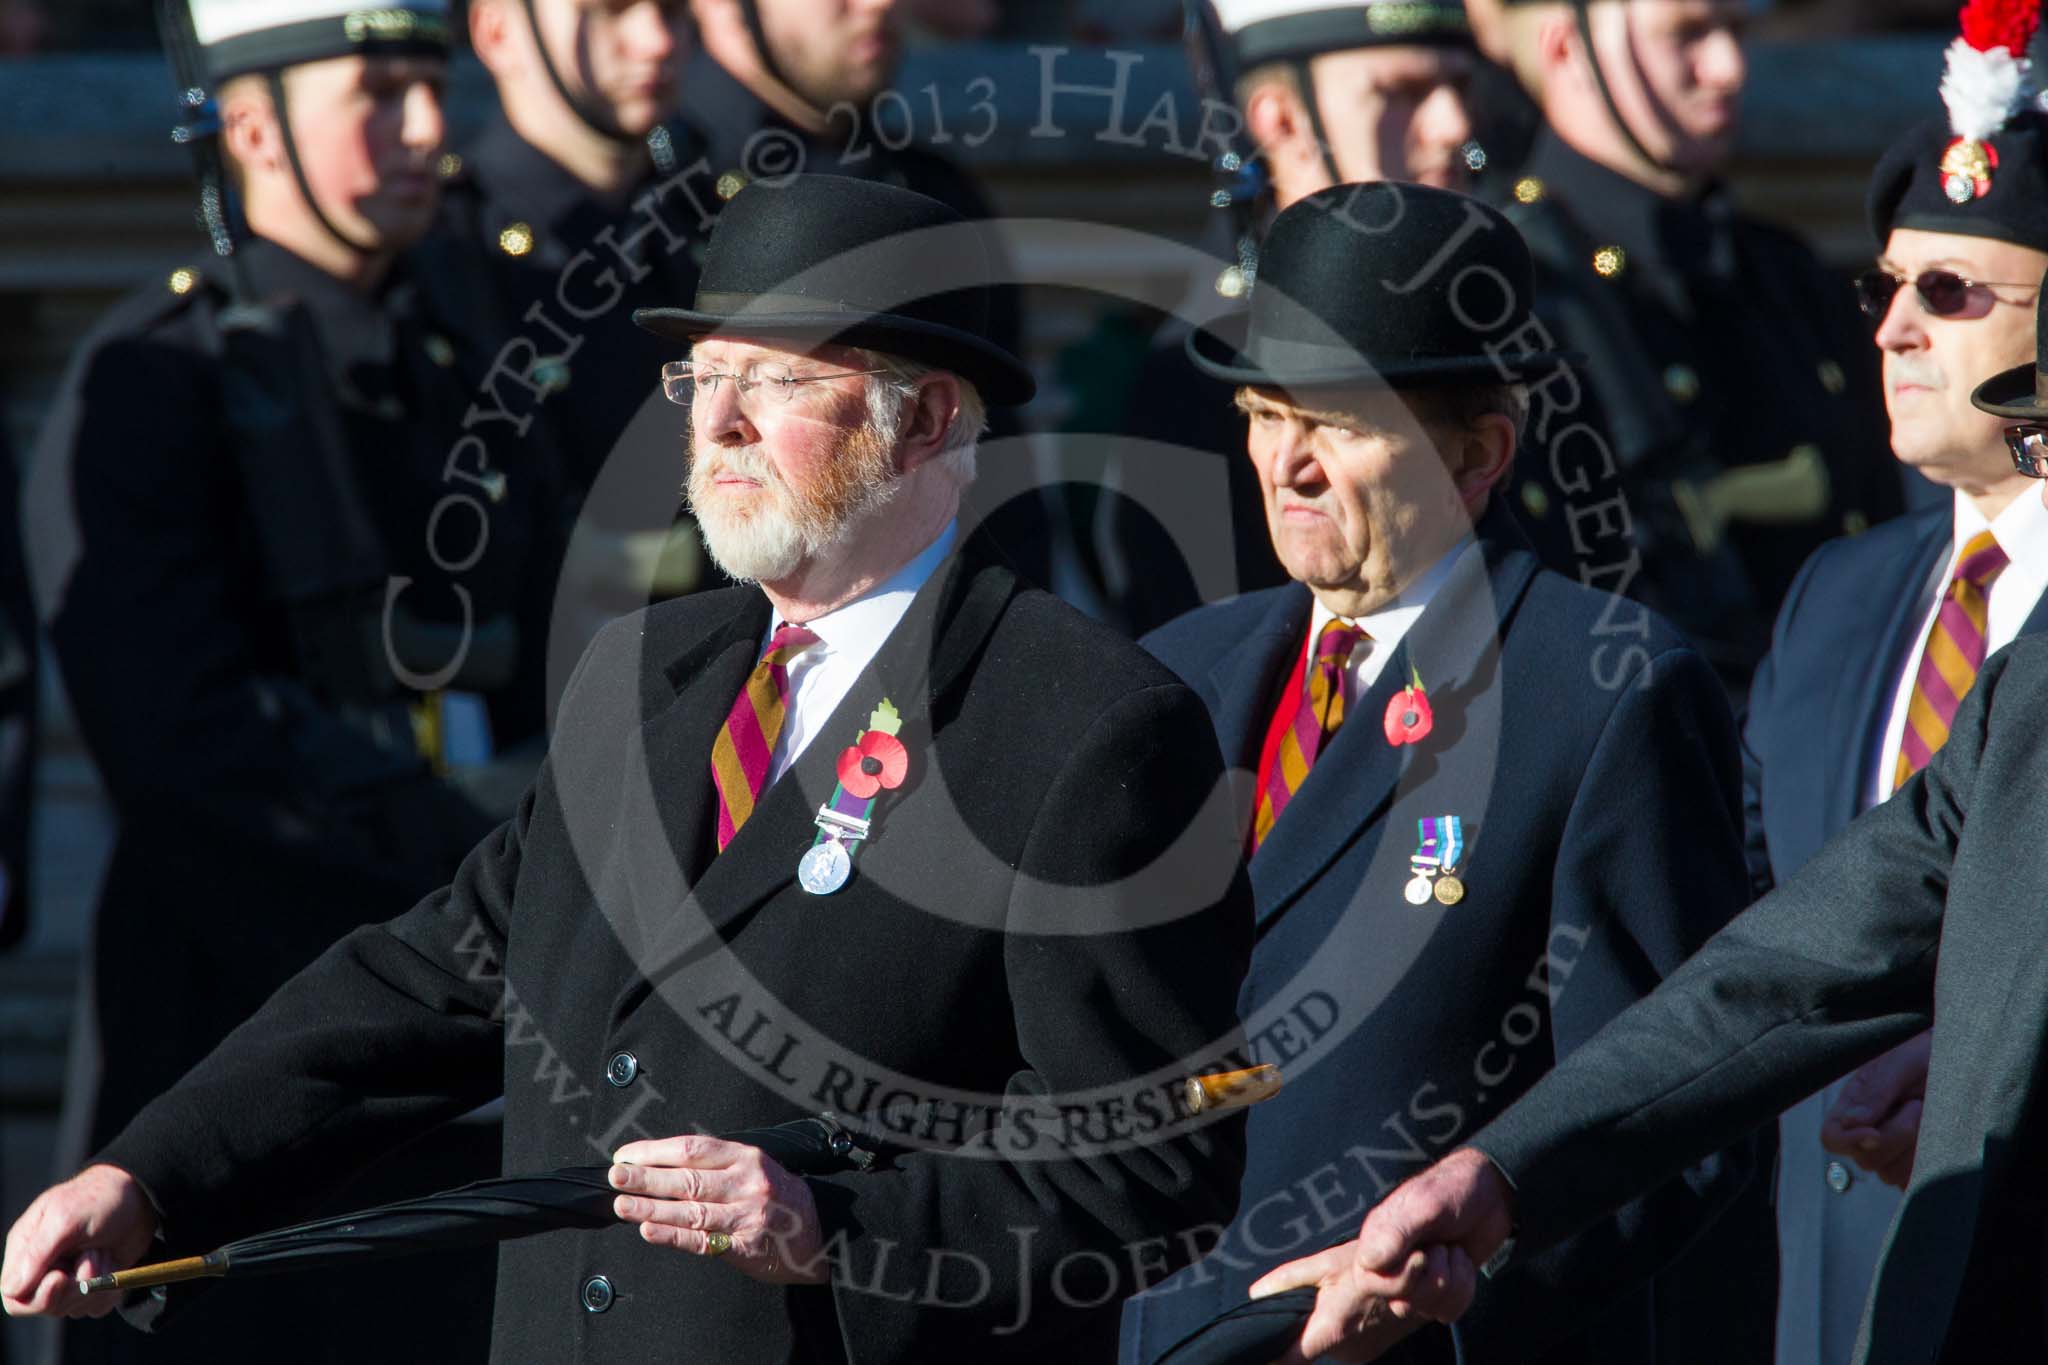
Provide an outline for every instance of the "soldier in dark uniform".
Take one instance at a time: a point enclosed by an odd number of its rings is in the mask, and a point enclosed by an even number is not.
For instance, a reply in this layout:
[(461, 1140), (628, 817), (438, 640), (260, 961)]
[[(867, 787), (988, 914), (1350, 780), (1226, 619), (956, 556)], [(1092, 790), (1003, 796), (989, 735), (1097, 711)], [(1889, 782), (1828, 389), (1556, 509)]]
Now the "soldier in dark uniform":
[[(1216, 309), (1227, 310), (1255, 276), (1256, 245), (1269, 216), (1313, 193), (1339, 183), (1393, 179), (1461, 189), (1482, 156), (1473, 145), (1464, 87), (1478, 64), (1463, 4), (1372, 0), (1217, 0), (1211, 12), (1219, 47), (1203, 63), (1210, 96), (1240, 108), (1248, 129), (1239, 182), (1223, 193), (1240, 202), (1242, 265), (1227, 269), (1217, 283)], [(1234, 591), (1255, 591), (1291, 581), (1273, 553), (1256, 476), (1243, 457), (1245, 420), (1234, 406), (1232, 389), (1195, 369), (1184, 353), (1187, 326), (1178, 320), (1163, 328), (1146, 359), (1120, 428), (1127, 434), (1179, 448), (1191, 460), (1211, 451), (1226, 464), (1231, 515), (1229, 550)], [(1114, 515), (1103, 596), (1118, 623), (1140, 634), (1203, 604), (1189, 556), (1214, 550), (1173, 533), (1146, 504), (1146, 486), (1134, 467)]]
[[(1581, 386), (1565, 382), (1537, 395), (1535, 437), (1551, 449), (1519, 466), (1519, 505), (1551, 563), (1595, 586), (1632, 594), (1658, 608), (1697, 641), (1738, 696), (1763, 650), (1772, 616), (1799, 565), (1820, 543), (1898, 512), (1903, 498), (1886, 449), (1873, 355), (1849, 291), (1830, 279), (1803, 242), (1739, 213), (1718, 171), (1733, 142), (1744, 73), (1742, 0), (1577, 0), (1517, 8), (1508, 15), (1519, 69), (1536, 80), (1546, 122), (1524, 167), (1501, 179), (1503, 205), (1538, 257), (1537, 312), (1561, 345), (1585, 355)], [(1607, 437), (1605, 449), (1570, 434), (1582, 423)]]
[[(379, 8), (192, 0), (181, 84), (215, 92), (192, 131), (216, 118), (226, 173), (208, 178), (210, 225), (230, 254), (178, 270), (116, 306), (77, 353), (38, 445), (26, 519), (38, 602), (81, 729), (115, 806), (120, 829), (102, 892), (89, 969), (103, 1067), (86, 1129), (101, 1144), (336, 938), (446, 881), (470, 846), (507, 813), (531, 772), (542, 721), (540, 678), (522, 665), (528, 568), (553, 491), (507, 447), (466, 439), (461, 420), (488, 359), (467, 319), (435, 313), (402, 254), (433, 222), (448, 25), (443, 4)], [(364, 1314), (349, 1301), (399, 1296), (405, 1277), (351, 1275), (252, 1293), (225, 1286), (170, 1337), (92, 1324), (69, 1341), (68, 1359), (271, 1360), (280, 1339), (302, 1360), (462, 1360), (482, 1355), (491, 1258), (467, 1255), (426, 1268), (450, 1289), (431, 1321)], [(494, 1169), (496, 1124), (457, 1123), (340, 1202), (440, 1187)], [(219, 207), (228, 188), (248, 238)], [(300, 1189), (280, 1202), (279, 1215), (320, 1192)]]
[(707, 169), (676, 120), (681, 64), (692, 43), (686, 0), (639, 0), (623, 5), (580, 5), (571, 0), (475, 0), (468, 10), (471, 45), (495, 82), (501, 108), (472, 143), (447, 157), (441, 228), (422, 248), (423, 254), (447, 266), (431, 273), (456, 307), (485, 317), (497, 366), (478, 399), (503, 433), (561, 472), (563, 529), (582, 518), (569, 575), (578, 616), (564, 624), (578, 638), (599, 618), (693, 590), (705, 581), (704, 557), (692, 523), (675, 513), (673, 442), (632, 422), (657, 389), (648, 379), (672, 351), (630, 324), (631, 310), (693, 290), (702, 240), (718, 205)]

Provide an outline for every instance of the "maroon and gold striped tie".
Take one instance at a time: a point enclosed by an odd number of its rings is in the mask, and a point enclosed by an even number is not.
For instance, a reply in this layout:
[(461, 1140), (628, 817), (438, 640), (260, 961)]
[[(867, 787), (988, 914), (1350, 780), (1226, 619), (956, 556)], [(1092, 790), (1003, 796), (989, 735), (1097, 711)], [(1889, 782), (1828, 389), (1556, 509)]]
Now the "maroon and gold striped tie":
[(1299, 790), (1321, 749), (1343, 722), (1345, 706), (1344, 670), (1354, 649), (1369, 636), (1358, 627), (1332, 619), (1319, 635), (1307, 680), (1307, 696), (1282, 740), (1271, 772), (1255, 812), (1252, 841), (1254, 851), (1262, 842), (1295, 792)]
[(1973, 684), (1986, 653), (1990, 585), (2009, 561), (1989, 530), (1977, 533), (1965, 546), (1926, 641), (1909, 705), (1895, 772), (1894, 791), (1928, 763), (1947, 738), (1958, 706)]
[(711, 757), (712, 776), (719, 798), (717, 845), (721, 853), (752, 813), (770, 771), (774, 748), (785, 720), (788, 690), (787, 665), (800, 652), (818, 642), (819, 637), (803, 626), (785, 625), (775, 631), (714, 742)]

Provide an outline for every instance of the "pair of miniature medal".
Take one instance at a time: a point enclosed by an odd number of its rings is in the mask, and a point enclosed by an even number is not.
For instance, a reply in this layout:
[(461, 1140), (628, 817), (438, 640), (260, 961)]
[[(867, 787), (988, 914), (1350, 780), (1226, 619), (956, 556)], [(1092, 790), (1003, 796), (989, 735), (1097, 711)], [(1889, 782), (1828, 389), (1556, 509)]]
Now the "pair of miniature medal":
[(1464, 844), (1461, 818), (1453, 814), (1439, 817), (1427, 817), (1418, 821), (1418, 847), (1411, 859), (1411, 878), (1405, 888), (1405, 898), (1411, 905), (1423, 906), (1433, 899), (1445, 907), (1455, 906), (1464, 899), (1467, 888), (1457, 872)]

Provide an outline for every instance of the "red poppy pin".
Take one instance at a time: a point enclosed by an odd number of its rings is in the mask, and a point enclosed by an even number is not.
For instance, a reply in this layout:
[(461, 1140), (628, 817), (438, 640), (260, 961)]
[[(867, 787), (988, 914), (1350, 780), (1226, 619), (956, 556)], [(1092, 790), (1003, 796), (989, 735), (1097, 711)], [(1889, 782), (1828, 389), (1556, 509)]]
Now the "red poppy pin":
[(837, 764), (838, 780), (845, 792), (858, 799), (872, 798), (881, 790), (898, 788), (907, 776), (909, 757), (906, 748), (897, 736), (901, 720), (893, 705), (886, 700), (870, 717), (870, 725), (855, 744), (842, 751)]
[(1427, 737), (1433, 728), (1433, 713), (1426, 691), (1417, 673), (1411, 664), (1411, 684), (1391, 698), (1384, 717), (1384, 729), (1389, 743), (1397, 747), (1418, 742)]

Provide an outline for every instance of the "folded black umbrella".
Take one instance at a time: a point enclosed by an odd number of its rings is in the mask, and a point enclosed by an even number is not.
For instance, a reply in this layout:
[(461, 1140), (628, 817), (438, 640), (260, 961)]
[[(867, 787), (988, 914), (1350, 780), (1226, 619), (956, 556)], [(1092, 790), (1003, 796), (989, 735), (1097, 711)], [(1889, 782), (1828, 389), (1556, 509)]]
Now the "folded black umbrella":
[[(145, 1265), (80, 1281), (81, 1292), (128, 1291), (200, 1278), (274, 1274), (327, 1268), (367, 1258), (384, 1258), (497, 1242), (564, 1228), (598, 1228), (616, 1224), (607, 1164), (492, 1179), (344, 1215), (315, 1220), (241, 1239), (202, 1256)], [(793, 1174), (814, 1175), (869, 1168), (876, 1161), (829, 1115), (721, 1135), (725, 1140), (755, 1146)]]

